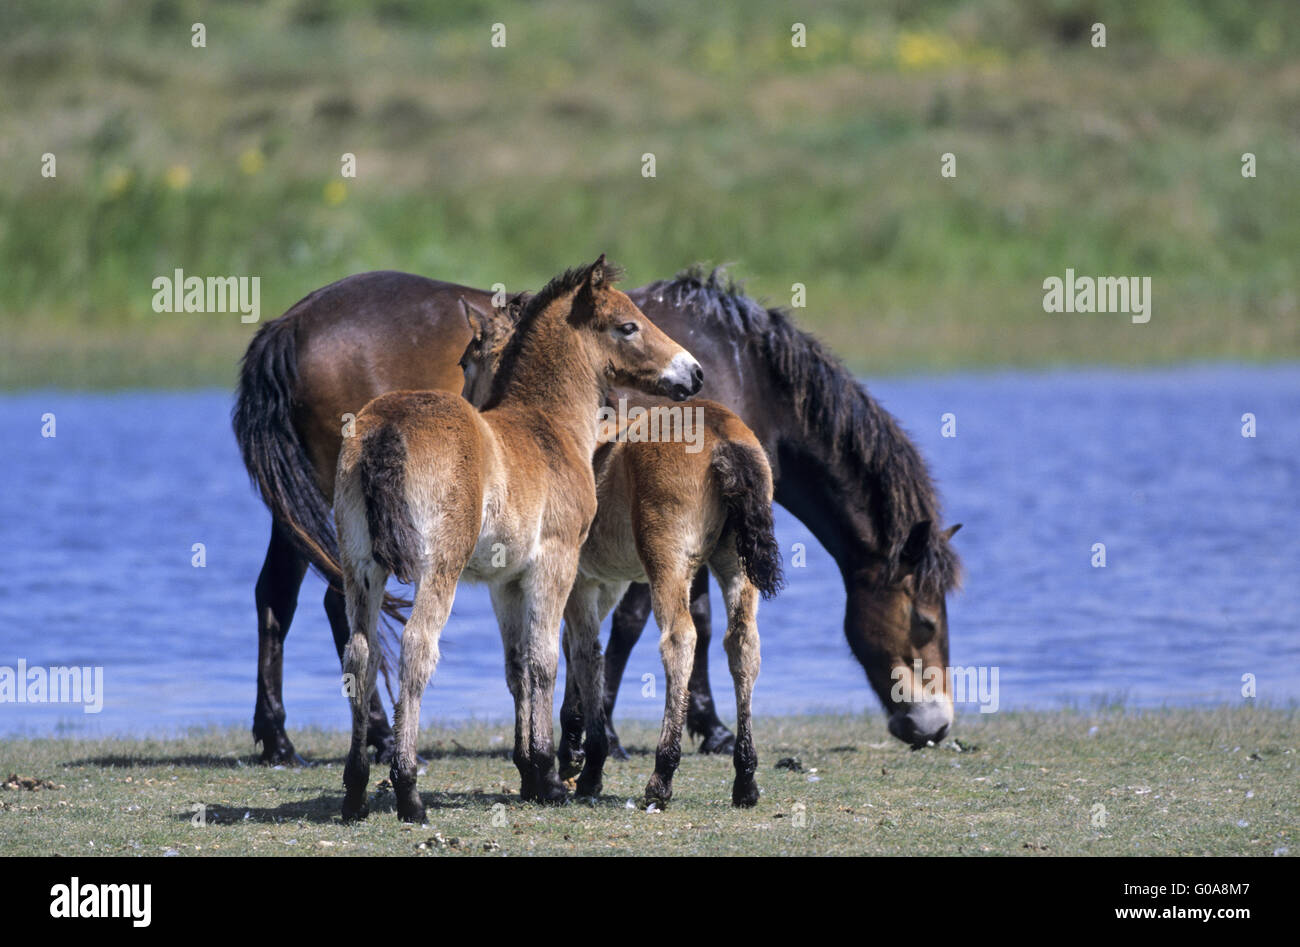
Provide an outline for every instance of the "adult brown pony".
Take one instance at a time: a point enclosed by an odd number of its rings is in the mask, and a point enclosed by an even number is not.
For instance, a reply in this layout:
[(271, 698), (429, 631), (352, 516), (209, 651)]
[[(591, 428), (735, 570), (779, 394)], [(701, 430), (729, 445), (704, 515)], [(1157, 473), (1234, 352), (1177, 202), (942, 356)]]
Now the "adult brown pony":
[[(766, 456), (754, 433), (723, 405), (702, 399), (679, 405), (641, 395), (627, 411), (629, 397), (623, 394), (607, 407), (598, 436), (603, 441), (593, 460), (599, 506), (580, 556), (577, 577), (565, 608), (566, 702), (580, 704), (585, 732), (584, 759), (576, 784), (578, 796), (598, 797), (609, 744), (604, 709), (603, 658), (599, 635), (601, 622), (633, 582), (648, 582), (655, 614), (661, 630), (660, 647), (666, 675), (665, 712), (652, 776), (645, 790), (645, 803), (665, 807), (672, 795), (672, 780), (679, 762), (696, 634), (690, 611), (690, 591), (695, 573), (703, 562), (719, 582), (728, 615), (724, 644), (735, 689), (737, 713), (732, 801), (735, 806), (752, 807), (759, 797), (751, 722), (751, 698), (760, 663), (757, 598), (774, 595), (783, 581), (772, 516), (772, 477)], [(494, 375), (512, 325), (508, 318), (474, 311), (466, 304), (466, 315), (476, 333), (461, 363), (466, 372), (466, 397), (475, 401)], [(561, 764), (573, 764), (567, 743), (560, 747)]]
[(654, 326), (612, 283), (616, 275), (601, 256), (594, 264), (561, 274), (529, 301), (505, 350), (487, 403), (481, 412), (458, 395), (440, 391), (397, 391), (381, 395), (361, 409), (338, 457), (334, 508), (350, 637), (342, 659), (353, 710), (352, 742), (344, 772), (343, 818), (348, 821), (366, 816), (368, 715), (379, 666), (377, 627), (389, 575), (415, 585), (413, 605), (402, 635), (399, 690), (394, 715), (396, 741), (391, 777), (399, 819), (423, 823), (425, 814), (416, 786), (416, 741), (422, 696), (439, 658), (438, 643), (461, 578), (488, 583), (505, 650), (507, 679), (516, 707), (514, 756), (524, 800), (559, 801), (567, 794), (555, 771), (552, 716), (562, 614), (598, 503), (591, 459), (596, 447), (596, 417), (610, 385), (619, 384), (683, 399), (699, 390), (703, 372), (693, 357)]
[[(701, 394), (730, 408), (755, 432), (772, 465), (776, 500), (805, 524), (838, 564), (846, 591), (844, 635), (889, 716), (890, 732), (915, 746), (943, 738), (953, 718), (949, 701), (900, 702), (893, 694), (896, 673), (908, 680), (918, 659), (926, 670), (948, 666), (947, 594), (956, 586), (960, 565), (940, 522), (939, 500), (919, 452), (894, 420), (838, 360), (780, 310), (759, 305), (716, 272), (694, 270), (627, 294), (658, 327), (691, 350), (709, 376)], [(256, 592), (259, 633), (258, 694), (253, 730), (267, 762), (294, 760), (281, 697), (282, 651), (304, 572), (312, 563), (333, 583), (324, 602), (340, 655), (347, 637), (330, 515), (336, 461), (348, 415), (384, 391), (407, 389), (461, 390), (465, 377), (457, 362), (473, 335), (459, 300), (486, 311), (494, 304), (490, 292), (393, 271), (350, 276), (309, 295), (259, 330), (244, 358), (233, 422), (245, 464), (272, 513), (271, 537)], [(730, 749), (730, 736), (715, 713), (706, 670), (710, 628), (706, 582), (697, 577), (691, 596), (698, 637), (686, 726), (704, 737), (703, 750)], [(647, 587), (635, 583), (615, 611), (606, 655), (607, 715), (630, 650), (652, 611)], [(372, 702), (369, 741), (384, 753), (392, 739), (377, 698)], [(567, 734), (582, 729), (574, 706), (560, 713)]]

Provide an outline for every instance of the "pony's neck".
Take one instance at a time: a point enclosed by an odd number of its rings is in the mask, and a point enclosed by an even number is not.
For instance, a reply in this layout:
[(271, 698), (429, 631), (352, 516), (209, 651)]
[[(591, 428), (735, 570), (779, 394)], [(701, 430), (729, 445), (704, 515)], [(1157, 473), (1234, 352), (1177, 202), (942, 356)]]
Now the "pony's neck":
[(595, 449), (597, 412), (604, 401), (608, 386), (602, 374), (589, 364), (578, 330), (569, 325), (565, 316), (568, 310), (564, 303), (557, 303), (552, 310), (537, 314), (535, 323), (522, 329), (525, 334), (519, 340), (519, 349), (508, 369), (510, 375), (502, 381), (500, 392), (492, 406), (536, 411), (545, 415), (552, 427), (570, 431), (589, 457)]
[[(868, 486), (849, 487), (843, 482), (834, 459), (822, 456), (820, 451), (808, 451), (808, 445), (785, 442), (778, 447), (779, 477), (774, 499), (805, 524), (838, 565), (846, 579), (867, 560), (877, 559), (883, 563), (886, 553), (866, 512), (871, 502)], [(855, 490), (863, 491), (864, 496), (850, 498)]]

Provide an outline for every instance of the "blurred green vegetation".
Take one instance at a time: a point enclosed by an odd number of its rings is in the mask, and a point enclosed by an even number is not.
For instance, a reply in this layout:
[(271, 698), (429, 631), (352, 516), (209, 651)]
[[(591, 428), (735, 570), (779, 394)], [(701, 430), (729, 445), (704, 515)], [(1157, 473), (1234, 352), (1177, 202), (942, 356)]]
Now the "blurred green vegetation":
[[(629, 267), (629, 287), (670, 275), (693, 261), (734, 262), (749, 291), (773, 304), (789, 303), (791, 283), (806, 283), (809, 304), (795, 315), (862, 372), (1101, 361), (1135, 365), (1199, 358), (1293, 358), (1300, 354), (1296, 248), (1300, 248), (1300, 3), (1220, 0), (915, 0), (707, 5), (678, 0), (423, 3), (418, 0), (101, 0), (5, 0), (0, 20), (0, 387), (228, 384), (252, 329), (233, 314), (154, 314), (151, 283), (159, 275), (261, 275), (263, 321), (319, 286), (363, 269), (394, 268), (476, 285), (536, 286), (560, 269), (605, 251)], [(1152, 322), (1137, 327), (1122, 315), (1048, 315), (1041, 310), (1043, 279), (1072, 267), (1084, 275), (1151, 275)], [(1241, 154), (1257, 154), (1258, 179), (1241, 177)], [(957, 155), (957, 178), (939, 176), (942, 153)], [(1094, 21), (1107, 25), (1106, 49), (1089, 45)], [(807, 25), (807, 49), (791, 47), (793, 22)], [(358, 177), (340, 177), (342, 154), (356, 154)], [(41, 155), (57, 155), (57, 178), (41, 177)], [(207, 48), (191, 47), (192, 23), (205, 24)], [(641, 176), (643, 153), (656, 155), (657, 177)], [(506, 48), (489, 43), (496, 22), (506, 25)]]

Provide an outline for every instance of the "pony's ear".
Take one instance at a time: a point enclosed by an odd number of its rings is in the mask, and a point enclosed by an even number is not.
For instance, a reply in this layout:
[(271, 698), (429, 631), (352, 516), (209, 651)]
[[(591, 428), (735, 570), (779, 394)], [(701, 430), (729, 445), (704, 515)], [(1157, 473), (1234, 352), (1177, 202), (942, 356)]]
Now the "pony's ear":
[(900, 563), (903, 568), (904, 575), (913, 573), (923, 557), (930, 538), (932, 527), (932, 520), (923, 520), (913, 526), (899, 554)]
[(958, 523), (952, 526), (941, 534), (944, 540), (951, 540), (954, 535), (961, 529), (963, 524)]
[(598, 288), (606, 282), (606, 254), (602, 253), (598, 259), (594, 262), (589, 270), (587, 284), (593, 289)]

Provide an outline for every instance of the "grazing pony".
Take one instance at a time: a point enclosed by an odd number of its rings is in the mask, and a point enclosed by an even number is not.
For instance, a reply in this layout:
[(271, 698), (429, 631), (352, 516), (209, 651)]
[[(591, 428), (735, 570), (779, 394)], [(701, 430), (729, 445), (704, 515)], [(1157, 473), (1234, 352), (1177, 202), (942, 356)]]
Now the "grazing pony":
[[(757, 762), (751, 731), (751, 697), (760, 662), (756, 614), (758, 596), (771, 597), (783, 583), (772, 515), (773, 484), (768, 460), (756, 436), (732, 412), (714, 401), (698, 400), (679, 405), (641, 396), (630, 409), (608, 417), (594, 460), (598, 508), (579, 560), (577, 577), (565, 608), (566, 704), (580, 706), (586, 738), (580, 755), (566, 742), (559, 747), (562, 776), (577, 774), (578, 796), (598, 796), (609, 745), (604, 705), (604, 662), (599, 640), (600, 623), (633, 582), (647, 582), (661, 633), (660, 646), (667, 682), (665, 712), (652, 776), (645, 790), (645, 802), (664, 807), (672, 796), (672, 779), (678, 765), (697, 635), (689, 604), (693, 577), (702, 566), (711, 569), (722, 591), (728, 618), (724, 644), (735, 689), (737, 712), (732, 801), (735, 806), (754, 806), (760, 794), (754, 778)], [(513, 325), (506, 316), (489, 316), (461, 301), (475, 335), (460, 362), (466, 376), (465, 397), (474, 402), (490, 383)]]
[(516, 707), (514, 758), (524, 800), (561, 801), (567, 793), (554, 770), (552, 712), (562, 613), (597, 504), (591, 458), (596, 446), (596, 417), (610, 384), (622, 384), (683, 399), (699, 390), (703, 372), (693, 357), (654, 326), (626, 296), (611, 285), (617, 274), (602, 255), (594, 264), (561, 274), (529, 301), (501, 361), (488, 402), (481, 413), (460, 396), (443, 391), (395, 391), (374, 399), (357, 414), (353, 435), (344, 439), (336, 472), (334, 509), (349, 635), (342, 662), (352, 705), (353, 736), (344, 774), (343, 819), (364, 818), (369, 767), (366, 749), (370, 705), (379, 665), (376, 631), (388, 575), (415, 584), (412, 610), (402, 636), (391, 778), (400, 820), (422, 823), (425, 812), (416, 788), (416, 741), (422, 695), (439, 658), (438, 641), (461, 577), (488, 583), (505, 649), (506, 676)]

